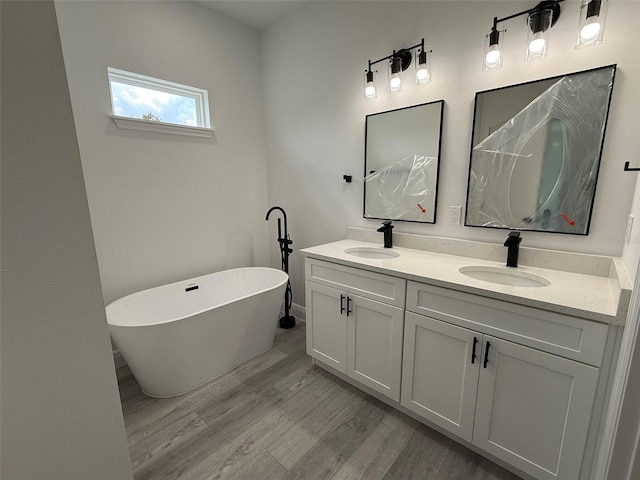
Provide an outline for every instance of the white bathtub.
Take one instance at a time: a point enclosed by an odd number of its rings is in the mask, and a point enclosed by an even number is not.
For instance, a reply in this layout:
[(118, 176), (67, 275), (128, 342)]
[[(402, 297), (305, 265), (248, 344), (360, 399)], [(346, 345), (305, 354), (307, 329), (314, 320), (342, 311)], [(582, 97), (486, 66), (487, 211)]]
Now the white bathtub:
[(279, 314), (288, 277), (286, 273), (272, 268), (250, 267), (224, 271), (131, 294), (115, 301), (106, 307), (107, 318), (111, 335), (145, 394), (154, 397), (171, 397), (185, 393), (269, 350), (273, 344)]

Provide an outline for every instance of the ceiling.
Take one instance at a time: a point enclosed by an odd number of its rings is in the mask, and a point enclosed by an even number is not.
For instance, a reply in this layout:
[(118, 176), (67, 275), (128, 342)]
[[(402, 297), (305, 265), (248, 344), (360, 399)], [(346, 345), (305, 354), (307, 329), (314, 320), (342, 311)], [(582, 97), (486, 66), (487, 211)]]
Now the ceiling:
[(310, 0), (195, 0), (199, 3), (223, 15), (255, 29), (260, 30), (288, 15), (307, 4), (310, 3)]

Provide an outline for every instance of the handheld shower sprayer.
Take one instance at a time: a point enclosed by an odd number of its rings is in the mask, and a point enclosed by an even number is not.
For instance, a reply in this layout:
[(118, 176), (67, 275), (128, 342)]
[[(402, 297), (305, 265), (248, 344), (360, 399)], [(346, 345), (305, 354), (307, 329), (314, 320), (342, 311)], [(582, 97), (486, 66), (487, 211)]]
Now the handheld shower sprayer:
[[(281, 267), (284, 272), (288, 274), (289, 264), (289, 254), (293, 253), (293, 250), (289, 246), (293, 244), (288, 232), (287, 219), (286, 212), (280, 206), (274, 206), (269, 209), (264, 220), (268, 221), (270, 215), (273, 210), (279, 210), (282, 214), (282, 218), (284, 221), (284, 233), (282, 230), (282, 225), (281, 218), (278, 218), (278, 238), (277, 240), (279, 244), (281, 257)], [(295, 326), (295, 317), (289, 314), (292, 303), (292, 291), (290, 281), (288, 280), (285, 292), (285, 314), (279, 321), (280, 328), (287, 329)]]

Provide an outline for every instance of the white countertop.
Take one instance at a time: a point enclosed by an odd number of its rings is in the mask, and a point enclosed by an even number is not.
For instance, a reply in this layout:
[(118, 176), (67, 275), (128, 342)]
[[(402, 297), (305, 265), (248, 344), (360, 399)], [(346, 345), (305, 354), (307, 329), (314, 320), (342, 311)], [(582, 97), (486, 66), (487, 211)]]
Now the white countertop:
[(519, 304), (615, 325), (624, 325), (630, 296), (630, 288), (621, 288), (621, 283), (615, 275), (608, 277), (591, 275), (527, 266), (518, 266), (516, 271), (541, 276), (550, 282), (549, 286), (535, 287), (521, 287), (497, 284), (468, 277), (457, 270), (462, 266), (481, 266), (500, 267), (506, 270), (513, 270), (499, 262), (394, 246), (393, 251), (399, 253), (398, 257), (387, 259), (374, 259), (358, 257), (345, 253), (346, 249), (361, 247), (384, 249), (380, 245), (356, 240), (347, 239), (300, 250), (304, 256), (355, 267), (468, 293), (480, 295)]

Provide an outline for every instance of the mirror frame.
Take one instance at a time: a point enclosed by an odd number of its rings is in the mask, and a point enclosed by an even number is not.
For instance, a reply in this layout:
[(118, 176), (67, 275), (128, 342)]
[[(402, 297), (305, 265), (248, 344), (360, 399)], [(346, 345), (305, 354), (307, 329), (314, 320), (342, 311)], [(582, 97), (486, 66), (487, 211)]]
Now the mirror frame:
[[(585, 236), (589, 234), (595, 199), (597, 184), (602, 157), (613, 92), (613, 88), (617, 67), (617, 63), (604, 66), (547, 77), (482, 91), (476, 92), (474, 99), (474, 113), (472, 121), (472, 127), (470, 143), (469, 165), (467, 181), (467, 186), (464, 217), (464, 226), (468, 227), (518, 231)], [(597, 162), (596, 169), (596, 177), (594, 182), (590, 208), (584, 232), (568, 232), (549, 230), (521, 228), (516, 227), (475, 225), (467, 223), (467, 212), (469, 201), (469, 192), (471, 181), (472, 166), (476, 120), (478, 113), (478, 96), (482, 94), (531, 84), (543, 81), (554, 80), (559, 80), (565, 77), (573, 75), (586, 73), (605, 69), (612, 69), (611, 86), (603, 126), (603, 130)]]
[[(364, 169), (363, 186), (363, 205), (362, 214), (364, 219), (381, 220), (388, 220), (424, 224), (435, 224), (437, 217), (437, 205), (441, 154), (444, 111), (445, 100), (443, 99), (433, 101), (384, 111), (365, 115)], [(369, 118), (387, 113), (400, 111), (435, 104), (440, 104), (440, 116), (439, 120), (440, 126), (438, 134), (438, 150), (434, 196), (434, 210), (433, 221), (429, 221), (393, 219), (371, 216), (366, 216), (366, 182), (364, 179), (368, 175), (367, 170), (367, 154), (368, 124)]]

